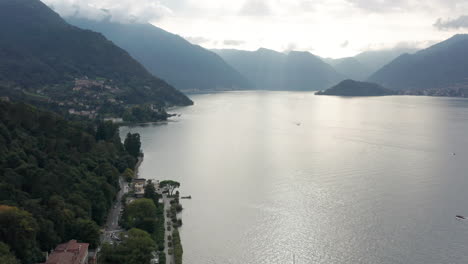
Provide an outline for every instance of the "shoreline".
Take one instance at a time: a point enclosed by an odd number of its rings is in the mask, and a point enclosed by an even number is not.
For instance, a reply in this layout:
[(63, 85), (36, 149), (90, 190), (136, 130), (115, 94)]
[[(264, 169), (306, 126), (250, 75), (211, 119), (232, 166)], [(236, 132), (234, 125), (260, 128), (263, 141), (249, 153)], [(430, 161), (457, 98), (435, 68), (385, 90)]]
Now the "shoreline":
[[(177, 264), (182, 263), (182, 258), (183, 250), (181, 238), (178, 230), (180, 226), (176, 226), (176, 223), (169, 217), (171, 213), (174, 213), (175, 219), (179, 219), (177, 217), (178, 212), (172, 212), (172, 200), (174, 200), (174, 197), (168, 197), (168, 194), (162, 194), (162, 200), (163, 220), (164, 236), (164, 252), (166, 262), (160, 264)], [(139, 170), (141, 165), (144, 160), (144, 155), (142, 152), (140, 157), (139, 156), (134, 168), (134, 179), (140, 179)]]
[(134, 174), (134, 178), (137, 179), (139, 178), (139, 169), (144, 159), (144, 158), (143, 154), (142, 156), (139, 156), (136, 165), (135, 163)]

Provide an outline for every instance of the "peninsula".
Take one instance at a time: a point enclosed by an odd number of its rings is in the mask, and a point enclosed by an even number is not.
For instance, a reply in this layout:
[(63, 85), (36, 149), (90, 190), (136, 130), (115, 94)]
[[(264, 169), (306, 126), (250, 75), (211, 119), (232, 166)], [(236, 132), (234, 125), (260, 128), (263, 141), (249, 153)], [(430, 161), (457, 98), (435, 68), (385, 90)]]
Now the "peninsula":
[(320, 91), (315, 94), (318, 95), (322, 95), (343, 96), (377, 96), (396, 95), (398, 92), (383, 87), (377, 84), (373, 83), (365, 82), (361, 82), (348, 79), (343, 81), (336, 85), (324, 91)]

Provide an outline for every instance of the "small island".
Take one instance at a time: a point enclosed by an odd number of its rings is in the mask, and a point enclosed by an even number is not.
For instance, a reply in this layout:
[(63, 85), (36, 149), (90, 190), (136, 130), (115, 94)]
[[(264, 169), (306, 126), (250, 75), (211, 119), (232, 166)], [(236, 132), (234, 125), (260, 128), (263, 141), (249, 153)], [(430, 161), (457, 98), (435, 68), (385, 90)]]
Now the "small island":
[(321, 95), (344, 96), (377, 96), (396, 95), (398, 92), (383, 87), (379, 85), (374, 83), (354, 81), (355, 80), (344, 80), (338, 84), (324, 91), (320, 91), (315, 94), (317, 95)]

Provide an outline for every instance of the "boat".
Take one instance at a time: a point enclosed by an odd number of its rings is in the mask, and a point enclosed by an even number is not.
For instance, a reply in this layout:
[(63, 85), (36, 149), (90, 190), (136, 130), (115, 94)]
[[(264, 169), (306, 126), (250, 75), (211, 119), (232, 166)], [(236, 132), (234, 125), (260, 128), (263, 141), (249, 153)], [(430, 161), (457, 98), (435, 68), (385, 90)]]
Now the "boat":
[(456, 217), (457, 219), (466, 220), (466, 217), (465, 217), (461, 215), (456, 215)]
[(189, 196), (184, 196), (180, 198), (182, 199), (191, 199), (192, 198), (190, 194)]

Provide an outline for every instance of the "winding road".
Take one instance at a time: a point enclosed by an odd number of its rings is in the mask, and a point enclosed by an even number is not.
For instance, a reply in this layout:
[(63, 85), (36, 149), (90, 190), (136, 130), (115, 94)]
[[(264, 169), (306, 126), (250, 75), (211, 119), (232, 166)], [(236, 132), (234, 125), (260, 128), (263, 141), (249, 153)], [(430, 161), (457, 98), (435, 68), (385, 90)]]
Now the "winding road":
[(128, 193), (129, 189), (128, 184), (122, 179), (124, 178), (119, 178), (120, 189), (116, 196), (116, 199), (114, 204), (110, 210), (107, 219), (104, 232), (101, 238), (101, 243), (114, 243), (117, 239), (116, 234), (123, 231), (119, 226), (119, 222), (120, 214), (122, 207), (121, 199), (124, 194)]

